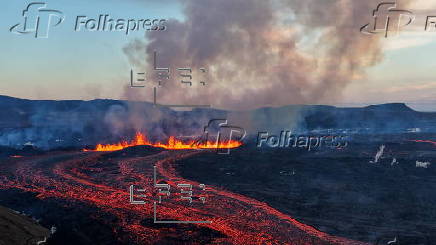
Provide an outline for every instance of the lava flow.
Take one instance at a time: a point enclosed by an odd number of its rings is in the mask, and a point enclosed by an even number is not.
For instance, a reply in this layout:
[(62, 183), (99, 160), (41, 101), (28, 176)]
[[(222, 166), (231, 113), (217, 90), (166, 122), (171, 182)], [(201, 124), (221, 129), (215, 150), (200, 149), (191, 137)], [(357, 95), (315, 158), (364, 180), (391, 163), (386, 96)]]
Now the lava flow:
[(24, 156), (18, 155), (13, 155), (9, 157), (13, 158), (21, 158)]
[(94, 150), (84, 149), (84, 151), (116, 151), (124, 149), (128, 147), (143, 145), (158, 147), (171, 150), (188, 149), (229, 149), (236, 148), (242, 145), (240, 141), (231, 140), (221, 143), (210, 141), (201, 142), (193, 140), (186, 142), (176, 139), (171, 135), (166, 143), (158, 142), (154, 142), (149, 141), (145, 135), (139, 132), (135, 134), (135, 139), (130, 142), (125, 141), (114, 144), (98, 144)]
[[(56, 152), (40, 156), (16, 159), (8, 158), (4, 164), (0, 165), (0, 189), (19, 189), (23, 191), (35, 193), (40, 200), (58, 200), (73, 207), (81, 207), (88, 206), (96, 208), (95, 215), (90, 218), (103, 222), (112, 228), (118, 244), (175, 244), (173, 239), (190, 237), (195, 240), (183, 242), (188, 245), (208, 238), (208, 244), (275, 244), (314, 245), (343, 244), (361, 245), (365, 243), (328, 235), (300, 222), (260, 201), (216, 187), (208, 186), (206, 192), (207, 201), (203, 203), (194, 200), (191, 204), (185, 200), (181, 200), (177, 193), (180, 182), (198, 187), (200, 183), (181, 177), (176, 169), (175, 160), (194, 157), (203, 151), (164, 151), (157, 152), (151, 151), (144, 156), (129, 156), (129, 153), (106, 156), (104, 152)], [(156, 191), (153, 185), (153, 166), (156, 166), (159, 181), (164, 180), (171, 188), (171, 196), (166, 196), (158, 208), (158, 219), (179, 221), (190, 220), (208, 220), (212, 223), (200, 223), (190, 226), (153, 224), (153, 201), (156, 206)], [(132, 185), (145, 189), (144, 205), (134, 205), (129, 202), (129, 187)], [(112, 215), (116, 218), (107, 218), (106, 214)], [(84, 232), (90, 227), (84, 227)], [(86, 224), (92, 225), (93, 221)], [(128, 234), (127, 238), (122, 234)]]
[(436, 141), (428, 140), (412, 140), (413, 142), (424, 143), (429, 143), (434, 145), (435, 147), (436, 145)]

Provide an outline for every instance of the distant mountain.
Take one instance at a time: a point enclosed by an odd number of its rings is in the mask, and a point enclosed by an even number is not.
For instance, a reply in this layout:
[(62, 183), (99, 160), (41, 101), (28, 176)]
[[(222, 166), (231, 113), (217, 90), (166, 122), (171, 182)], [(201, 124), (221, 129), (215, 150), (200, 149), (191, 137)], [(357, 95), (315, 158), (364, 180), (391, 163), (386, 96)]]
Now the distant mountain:
[(400, 103), (391, 104), (373, 105), (361, 108), (343, 108), (316, 106), (305, 109), (304, 118), (304, 126), (308, 129), (324, 129), (328, 128), (341, 129), (368, 129), (369, 131), (378, 133), (403, 131), (404, 130), (418, 128), (421, 130), (434, 130), (436, 125), (436, 113), (420, 112), (415, 111), (404, 104)]
[(4, 96), (0, 96), (0, 145), (18, 147), (26, 143), (34, 144), (43, 148), (91, 145), (101, 142), (110, 142), (131, 137), (137, 131), (145, 132), (151, 139), (166, 138), (170, 135), (179, 136), (191, 136), (200, 134), (211, 119), (228, 119), (229, 124), (245, 128), (249, 134), (256, 134), (260, 131), (270, 131), (277, 134), (282, 130), (309, 131), (323, 133), (345, 132), (352, 133), (392, 133), (412, 131), (431, 132), (436, 132), (436, 113), (418, 112), (401, 103), (375, 105), (359, 108), (340, 108), (332, 106), (316, 105), (293, 105), (274, 108), (270, 107), (238, 112), (213, 109), (194, 109), (190, 111), (176, 111), (166, 107), (155, 107), (150, 103), (100, 99), (88, 101), (74, 100), (57, 101), (49, 100), (27, 100)]

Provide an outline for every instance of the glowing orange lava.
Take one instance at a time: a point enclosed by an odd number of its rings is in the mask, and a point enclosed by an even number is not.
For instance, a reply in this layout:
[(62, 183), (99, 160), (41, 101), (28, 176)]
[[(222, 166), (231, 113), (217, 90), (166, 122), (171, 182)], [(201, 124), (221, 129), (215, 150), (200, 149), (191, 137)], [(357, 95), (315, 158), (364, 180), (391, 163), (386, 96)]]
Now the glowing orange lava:
[(412, 140), (413, 142), (424, 143), (429, 143), (434, 145), (435, 147), (436, 145), (436, 141), (426, 140)]
[(9, 157), (13, 158), (21, 158), (24, 156), (18, 155), (13, 155)]
[(219, 142), (210, 141), (200, 142), (192, 140), (185, 142), (181, 140), (176, 139), (171, 135), (166, 143), (158, 142), (153, 143), (146, 138), (146, 136), (139, 132), (135, 134), (135, 139), (130, 142), (125, 141), (115, 144), (110, 144), (104, 145), (99, 143), (94, 150), (84, 149), (84, 151), (116, 151), (124, 149), (128, 147), (143, 145), (146, 145), (156, 147), (160, 147), (166, 149), (174, 150), (185, 149), (229, 149), (236, 148), (242, 145), (242, 142), (232, 140), (225, 142)]

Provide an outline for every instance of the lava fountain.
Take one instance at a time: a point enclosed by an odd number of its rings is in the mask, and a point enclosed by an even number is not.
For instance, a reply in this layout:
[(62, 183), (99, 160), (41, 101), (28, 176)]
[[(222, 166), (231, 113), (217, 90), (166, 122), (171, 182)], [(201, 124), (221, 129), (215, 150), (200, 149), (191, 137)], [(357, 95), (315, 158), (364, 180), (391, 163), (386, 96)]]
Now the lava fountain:
[(203, 142), (194, 140), (184, 141), (177, 139), (173, 136), (170, 136), (166, 143), (160, 142), (153, 142), (149, 141), (145, 135), (139, 132), (136, 132), (135, 139), (129, 142), (128, 141), (124, 141), (114, 144), (98, 144), (94, 150), (84, 149), (84, 151), (116, 151), (124, 149), (128, 147), (143, 145), (149, 146), (158, 147), (171, 150), (192, 149), (229, 149), (236, 148), (242, 145), (242, 142), (233, 140), (230, 140), (223, 142), (207, 140)]

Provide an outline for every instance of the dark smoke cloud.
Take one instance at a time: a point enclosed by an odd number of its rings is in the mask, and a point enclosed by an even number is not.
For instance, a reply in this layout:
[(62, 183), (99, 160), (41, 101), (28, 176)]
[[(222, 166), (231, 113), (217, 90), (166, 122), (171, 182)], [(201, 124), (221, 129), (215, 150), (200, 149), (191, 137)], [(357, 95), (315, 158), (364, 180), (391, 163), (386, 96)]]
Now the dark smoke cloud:
[[(146, 67), (148, 74), (156, 73), (152, 69), (154, 51), (158, 51), (158, 63), (162, 66), (171, 66), (173, 78), (159, 91), (159, 100), (163, 103), (197, 103), (201, 104), (210, 103), (215, 107), (230, 109), (247, 109), (271, 105), (322, 103), (334, 102), (346, 85), (356, 78), (364, 76), (365, 68), (374, 65), (382, 59), (382, 51), (379, 37), (362, 35), (359, 31), (360, 27), (370, 21), (372, 10), (379, 4), (379, 0), (278, 0), (187, 0), (181, 2), (184, 9), (185, 19), (181, 21), (172, 19), (167, 22), (167, 30), (159, 32), (147, 32), (145, 41), (137, 40), (125, 47), (124, 51), (135, 66)], [(176, 67), (190, 67), (196, 72), (202, 67), (208, 68), (206, 87), (196, 86), (187, 89), (177, 77)], [(408, 1), (401, 1), (401, 7), (407, 6)]]

